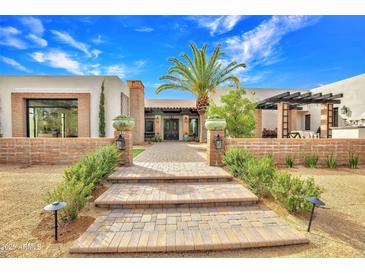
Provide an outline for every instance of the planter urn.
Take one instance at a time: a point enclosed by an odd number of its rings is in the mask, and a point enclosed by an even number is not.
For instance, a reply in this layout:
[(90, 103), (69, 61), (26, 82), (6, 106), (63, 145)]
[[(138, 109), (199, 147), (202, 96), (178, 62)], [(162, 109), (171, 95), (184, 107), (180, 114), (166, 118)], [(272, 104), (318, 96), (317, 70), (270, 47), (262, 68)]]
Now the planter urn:
[(205, 123), (205, 126), (208, 130), (213, 131), (221, 131), (225, 129), (227, 124), (226, 125), (226, 120), (222, 118), (208, 118)]
[(116, 129), (118, 131), (131, 131), (134, 127), (135, 126), (135, 122), (133, 118), (127, 117), (118, 117), (118, 116), (114, 118), (112, 124), (115, 130)]

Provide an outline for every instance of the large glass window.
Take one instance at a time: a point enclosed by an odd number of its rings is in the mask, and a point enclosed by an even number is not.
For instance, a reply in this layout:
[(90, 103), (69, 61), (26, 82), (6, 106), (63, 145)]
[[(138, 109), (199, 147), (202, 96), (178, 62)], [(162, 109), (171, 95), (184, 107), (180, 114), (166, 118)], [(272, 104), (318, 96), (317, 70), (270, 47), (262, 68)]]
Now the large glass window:
[(62, 99), (54, 99), (50, 100), (46, 99), (29, 99), (27, 102), (27, 115), (28, 137), (78, 137), (78, 103), (77, 99), (72, 99), (68, 100)]
[(190, 118), (189, 121), (189, 136), (197, 137), (198, 135), (198, 118)]

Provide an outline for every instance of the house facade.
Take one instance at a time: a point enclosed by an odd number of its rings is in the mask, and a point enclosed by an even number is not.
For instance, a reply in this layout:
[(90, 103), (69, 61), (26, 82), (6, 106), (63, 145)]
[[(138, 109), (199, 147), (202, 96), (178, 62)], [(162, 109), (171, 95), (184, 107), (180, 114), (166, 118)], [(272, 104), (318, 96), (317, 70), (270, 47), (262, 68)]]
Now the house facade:
[[(113, 137), (112, 119), (120, 113), (129, 115), (135, 119), (136, 125), (133, 131), (134, 144), (140, 144), (145, 141), (157, 138), (163, 140), (198, 140), (200, 135), (199, 128), (199, 117), (194, 100), (146, 99), (144, 95), (144, 86), (140, 80), (133, 80), (123, 81), (116, 76), (0, 76), (0, 134), (4, 137), (56, 138), (79, 137), (99, 137), (99, 122), (100, 96), (103, 89), (104, 94), (105, 126), (106, 137)], [(299, 90), (264, 88), (246, 88), (247, 96), (256, 101), (260, 101), (284, 92), (296, 93), (301, 92), (344, 94), (340, 104), (334, 106), (333, 121), (333, 126), (342, 126), (343, 122), (339, 115), (339, 111), (342, 106), (350, 108), (355, 119), (365, 112), (365, 73), (357, 76), (310, 90)], [(292, 120), (291, 130), (316, 131), (320, 125), (321, 115), (320, 105), (310, 104), (298, 110)], [(276, 130), (277, 120), (276, 110), (263, 110), (259, 122), (258, 137), (262, 137), (262, 132), (266, 130)], [(219, 106), (221, 96), (228, 93), (229, 88), (218, 88), (212, 97)]]

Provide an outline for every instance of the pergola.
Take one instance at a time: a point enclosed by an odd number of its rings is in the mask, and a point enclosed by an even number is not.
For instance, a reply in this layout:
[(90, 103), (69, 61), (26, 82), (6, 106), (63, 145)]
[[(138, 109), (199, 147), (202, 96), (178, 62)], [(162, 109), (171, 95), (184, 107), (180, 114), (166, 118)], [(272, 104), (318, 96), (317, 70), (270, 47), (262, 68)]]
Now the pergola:
[(285, 92), (280, 94), (267, 98), (259, 102), (256, 107), (256, 137), (261, 137), (262, 117), (262, 110), (277, 110), (277, 138), (288, 138), (291, 130), (296, 130), (297, 111), (302, 109), (302, 105), (315, 104), (321, 104), (321, 125), (320, 127), (321, 131), (320, 138), (331, 138), (332, 134), (331, 130), (333, 113), (333, 105), (342, 103), (339, 99), (343, 97), (342, 93), (333, 95), (332, 93), (325, 94), (319, 93), (312, 94), (311, 92), (302, 93), (298, 92), (293, 93)]

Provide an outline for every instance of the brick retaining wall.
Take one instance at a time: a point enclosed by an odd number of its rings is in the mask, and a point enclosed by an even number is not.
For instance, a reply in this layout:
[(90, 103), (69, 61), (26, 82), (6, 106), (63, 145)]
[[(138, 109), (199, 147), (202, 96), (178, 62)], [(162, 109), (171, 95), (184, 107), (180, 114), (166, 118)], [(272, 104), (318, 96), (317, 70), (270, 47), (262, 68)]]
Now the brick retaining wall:
[(319, 165), (324, 166), (326, 157), (332, 154), (337, 158), (337, 165), (344, 166), (348, 164), (349, 153), (354, 153), (359, 154), (359, 164), (365, 164), (365, 139), (286, 139), (252, 138), (225, 138), (225, 145), (226, 149), (232, 147), (237, 147), (248, 150), (250, 152), (258, 155), (271, 154), (278, 165), (285, 165), (285, 160), (288, 155), (291, 155), (295, 157), (295, 164), (303, 164), (303, 155), (314, 153), (319, 156)]
[(0, 164), (10, 163), (27, 164), (70, 164), (75, 162), (85, 155), (95, 150), (99, 147), (110, 144), (114, 142), (114, 138), (25, 138), (19, 137), (21, 138), (0, 138)]

